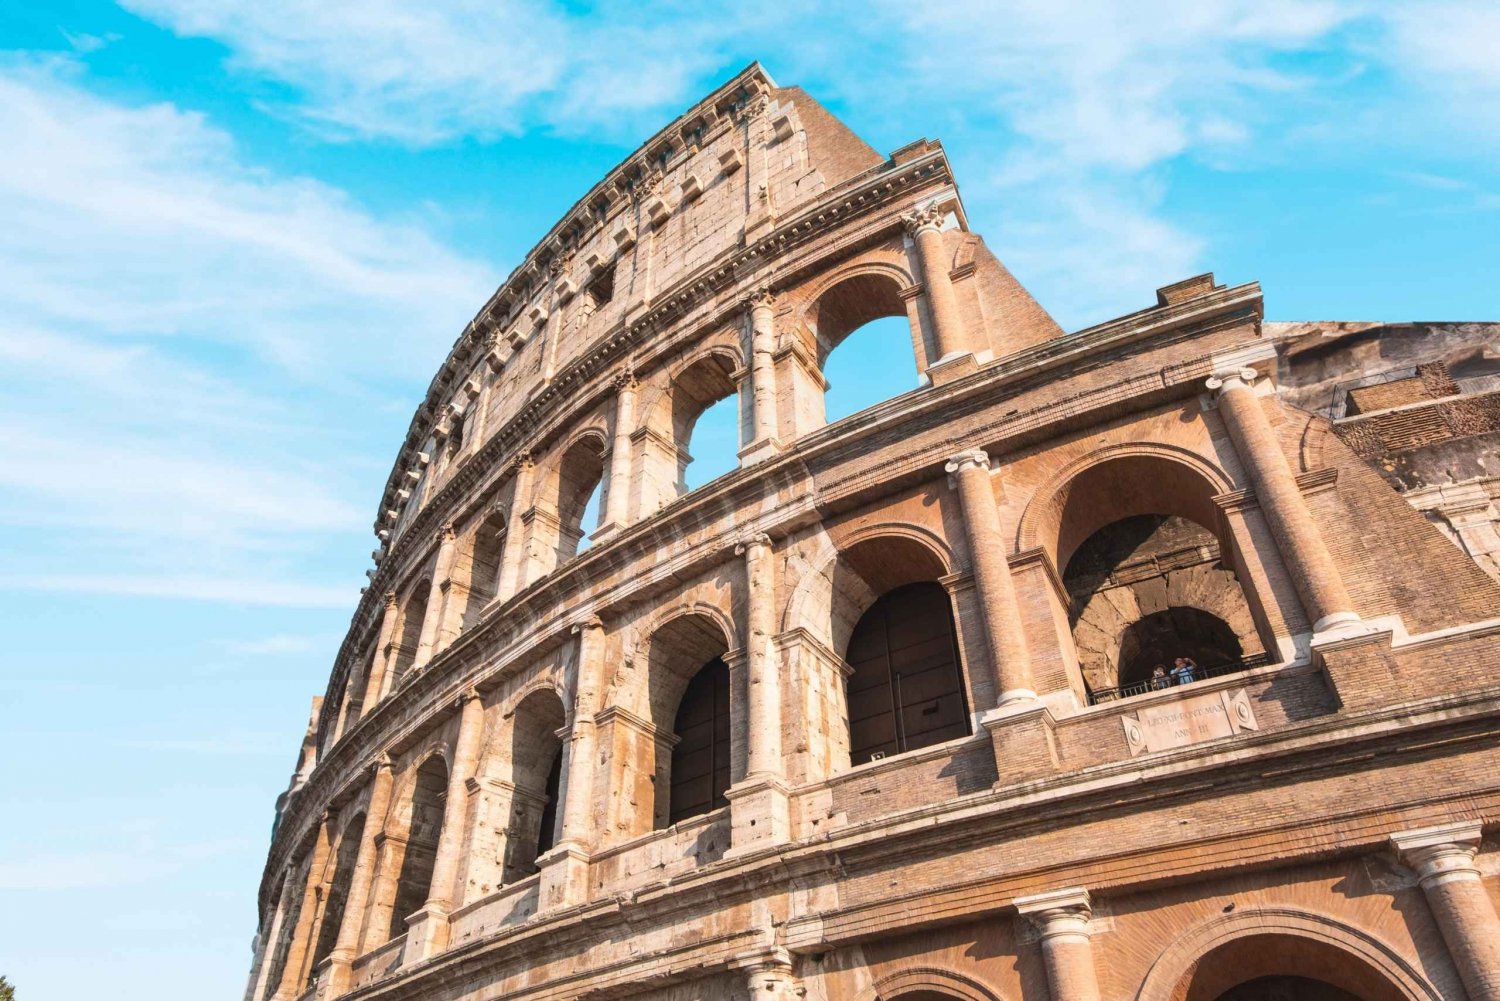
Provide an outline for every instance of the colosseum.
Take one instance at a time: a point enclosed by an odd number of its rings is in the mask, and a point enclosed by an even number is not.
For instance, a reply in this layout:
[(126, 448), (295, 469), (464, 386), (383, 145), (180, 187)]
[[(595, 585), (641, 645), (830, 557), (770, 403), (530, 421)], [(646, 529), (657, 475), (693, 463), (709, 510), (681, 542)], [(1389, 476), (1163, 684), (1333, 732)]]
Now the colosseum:
[[(375, 563), (277, 811), (246, 1001), (312, 998), (714, 1001), (1303, 1001), (1500, 1000), (1500, 534), (1500, 324), (1263, 323), (1261, 288), (1197, 275), (1159, 289), (1146, 309), (1066, 334), (971, 231), (942, 145), (923, 139), (881, 157), (807, 94), (752, 65), (666, 127), (583, 196), (478, 312), (442, 363), (402, 445), (379, 506)], [(849, 417), (825, 420), (825, 361), (856, 328), (886, 317), (904, 319), (921, 386)], [(694, 423), (710, 404), (737, 399), (741, 443), (731, 471), (691, 490), (685, 478)]]

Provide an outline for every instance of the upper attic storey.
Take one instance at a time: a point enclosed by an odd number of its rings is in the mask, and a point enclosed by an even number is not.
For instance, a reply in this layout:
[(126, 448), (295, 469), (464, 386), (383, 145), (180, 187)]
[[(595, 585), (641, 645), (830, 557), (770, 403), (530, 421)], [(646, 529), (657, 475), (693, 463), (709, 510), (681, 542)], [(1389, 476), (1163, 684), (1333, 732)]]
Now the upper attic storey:
[(483, 306), (445, 359), (414, 419), (382, 501), (375, 532), (387, 543), (398, 534), (430, 488), (430, 469), (460, 436), (466, 444), (501, 429), (560, 373), (614, 335), (642, 321), (656, 305), (701, 273), (745, 250), (806, 209), (824, 193), (927, 152), (942, 155), (937, 144), (917, 143), (888, 161), (799, 87), (779, 87), (759, 64), (752, 64), (652, 137), (575, 203)]

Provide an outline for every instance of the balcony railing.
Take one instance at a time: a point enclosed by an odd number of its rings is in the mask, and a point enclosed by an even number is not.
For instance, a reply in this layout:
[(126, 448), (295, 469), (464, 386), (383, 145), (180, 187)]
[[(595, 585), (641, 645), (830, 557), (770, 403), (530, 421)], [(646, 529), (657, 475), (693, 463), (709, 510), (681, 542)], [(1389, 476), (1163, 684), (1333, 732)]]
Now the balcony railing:
[(1089, 704), (1094, 705), (1121, 700), (1148, 693), (1186, 687), (1200, 681), (1241, 672), (1270, 663), (1270, 656), (1264, 652), (1217, 665), (1200, 666), (1194, 670), (1192, 682), (1182, 682), (1172, 678), (1157, 678), (1118, 688), (1107, 688), (1089, 692)]

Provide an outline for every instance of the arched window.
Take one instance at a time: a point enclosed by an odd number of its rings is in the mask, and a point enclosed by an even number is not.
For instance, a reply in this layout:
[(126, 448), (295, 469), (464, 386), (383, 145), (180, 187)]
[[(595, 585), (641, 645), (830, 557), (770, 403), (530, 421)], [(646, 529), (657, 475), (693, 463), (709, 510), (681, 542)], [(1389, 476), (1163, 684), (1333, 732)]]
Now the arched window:
[(728, 805), (725, 794), (731, 782), (730, 680), (728, 666), (718, 656), (704, 665), (688, 683), (677, 711), (673, 729), (677, 742), (672, 751), (668, 822), (673, 823)]
[(946, 591), (934, 582), (918, 582), (897, 587), (877, 600), (860, 619), (851, 635), (845, 658), (851, 669), (847, 690), (851, 763), (856, 764), (933, 745), (969, 734), (969, 722), (951, 604)]
[(564, 708), (556, 692), (550, 689), (539, 689), (526, 697), (515, 709), (512, 719), (509, 754), (511, 768), (510, 779), (514, 789), (503, 882), (508, 883), (537, 872), (536, 859), (556, 843), (560, 816), (558, 800), (562, 766), (562, 744), (558, 732), (565, 724)]
[(463, 616), (463, 626), (466, 630), (475, 624), (484, 607), (497, 596), (499, 578), (507, 527), (506, 511), (497, 509), (489, 514), (474, 531), (470, 554), (471, 566), (468, 597)]
[[(1097, 529), (1077, 545), (1062, 575), (1069, 598), (1069, 618), (1081, 671), (1091, 699), (1097, 701), (1171, 687), (1184, 680), (1201, 680), (1208, 673), (1237, 668), (1264, 652), (1236, 572), (1227, 564), (1218, 537), (1198, 522), (1179, 514), (1134, 514)], [(1187, 658), (1196, 670), (1188, 679), (1171, 673), (1180, 658)]]
[(309, 970), (315, 973), (320, 963), (333, 951), (344, 916), (345, 906), (366, 822), (364, 815), (360, 815), (344, 825), (336, 851), (332, 876), (327, 888), (320, 927)]
[(677, 447), (676, 466), (677, 494), (684, 493), (736, 468), (741, 440), (741, 417), (736, 383), (733, 378), (735, 362), (729, 355), (715, 353), (696, 362), (674, 377), (671, 396), (672, 439)]
[(827, 383), (817, 424), (836, 421), (918, 387), (921, 380), (908, 304), (900, 295), (900, 286), (894, 277), (882, 274), (861, 274), (848, 278), (824, 292), (808, 314), (816, 340), (817, 360)]
[(559, 536), (556, 548), (556, 565), (560, 565), (579, 551), (587, 533), (597, 526), (599, 498), (604, 468), (602, 439), (591, 434), (577, 440), (564, 454), (558, 468), (556, 511), (559, 525)]
[(705, 614), (691, 612), (672, 619), (657, 629), (649, 642), (648, 679), (649, 715), (659, 739), (649, 742), (641, 759), (633, 763), (642, 788), (651, 788), (654, 799), (652, 818), (657, 829), (724, 804), (722, 793), (733, 780), (732, 737), (729, 722), (729, 679), (723, 656), (728, 652), (728, 637), (716, 620)]
[(430, 893), (437, 848), (441, 836), (448, 781), (448, 771), (445, 761), (435, 753), (418, 768), (409, 803), (405, 850), (400, 865), (396, 893), (387, 940), (404, 933), (407, 919), (424, 905)]
[(391, 673), (391, 686), (400, 681), (413, 664), (418, 651), (422, 627), (426, 616), (431, 589), (430, 581), (423, 580), (413, 589), (403, 606), (400, 623), (395, 634), (395, 647), (392, 653), (393, 669)]
[(304, 890), (310, 867), (310, 856), (300, 862), (295, 876), (284, 888), (289, 898), (282, 901), (280, 905), (283, 909), (276, 940), (272, 948), (265, 997), (270, 998), (276, 994), (287, 972), (286, 967), (296, 929), (299, 923), (304, 896)]

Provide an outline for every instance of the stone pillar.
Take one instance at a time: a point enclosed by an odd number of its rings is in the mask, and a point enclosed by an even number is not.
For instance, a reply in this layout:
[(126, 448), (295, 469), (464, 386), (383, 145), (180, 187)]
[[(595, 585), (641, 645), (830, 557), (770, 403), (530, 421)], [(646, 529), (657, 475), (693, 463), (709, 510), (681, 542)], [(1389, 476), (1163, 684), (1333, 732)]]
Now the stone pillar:
[(456, 535), (453, 525), (447, 523), (437, 531), (435, 538), (439, 546), (432, 583), (420, 631), (417, 650), (412, 665), (412, 671), (420, 670), (437, 651), (436, 641), (451, 583), (451, 574), (456, 544)]
[(377, 858), (377, 840), (389, 808), (392, 789), (392, 769), (390, 759), (383, 755), (373, 766), (371, 788), (361, 842), (352, 875), (336, 943), (330, 954), (326, 986), (327, 995), (334, 998), (348, 992), (352, 980), (352, 963), (359, 956), (365, 912), (374, 880)]
[(989, 456), (981, 449), (971, 449), (951, 457), (945, 467), (959, 494), (980, 602), (984, 610), (985, 632), (989, 643), (998, 705), (1035, 699), (1029, 655), (1007, 557), (1008, 548), (991, 482)]
[(1040, 931), (1051, 1001), (1099, 1001), (1100, 996), (1091, 943), (1091, 908), (1088, 892), (1082, 888), (1070, 888), (1015, 899), (1015, 904), (1019, 913), (1030, 920)]
[(778, 398), (775, 365), (774, 295), (769, 288), (760, 288), (749, 294), (744, 301), (749, 310), (751, 325), (751, 409), (753, 438), (739, 452), (742, 467), (762, 460), (780, 451), (782, 445), (777, 437), (778, 421)]
[(772, 844), (784, 843), (790, 836), (790, 819), (782, 749), (782, 705), (779, 666), (773, 645), (776, 600), (771, 541), (767, 535), (758, 533), (743, 538), (734, 551), (745, 559), (745, 592), (746, 614), (744, 640), (747, 688), (747, 769), (744, 781), (726, 793), (731, 804), (732, 852), (739, 853)]
[(305, 988), (308, 972), (307, 968), (313, 946), (312, 937), (317, 926), (319, 902), (323, 894), (322, 878), (327, 865), (332, 837), (333, 814), (325, 812), (322, 817), (318, 833), (312, 849), (312, 856), (303, 892), (303, 899), (297, 923), (292, 936), (280, 982), (273, 997), (277, 1001), (288, 1001), (299, 996)]
[(902, 216), (902, 220), (915, 245), (918, 264), (926, 296), (937, 359), (929, 366), (927, 375), (935, 382), (971, 371), (976, 365), (950, 277), (949, 256), (941, 230), (947, 212), (933, 204)]
[(621, 530), (627, 525), (629, 517), (629, 500), (631, 491), (633, 442), (631, 436), (635, 428), (635, 414), (638, 386), (632, 370), (628, 369), (615, 379), (616, 394), (609, 460), (607, 487), (604, 498), (604, 515), (601, 524), (594, 534), (596, 539)]
[(1403, 861), (1417, 872), (1421, 887), (1471, 1001), (1500, 1001), (1500, 921), (1474, 863), (1481, 839), (1481, 822), (1471, 820), (1392, 834), (1389, 840)]
[(501, 566), (497, 589), (498, 598), (502, 602), (507, 601), (517, 593), (523, 585), (520, 580), (520, 569), (525, 552), (526, 541), (525, 514), (531, 507), (535, 466), (530, 453), (523, 452), (516, 457), (513, 466), (513, 477), (514, 485), (508, 526), (503, 546)]
[(409, 924), (408, 944), (403, 963), (408, 964), (428, 958), (447, 947), (449, 928), (449, 915), (462, 895), (457, 880), (464, 845), (470, 780), (475, 776), (481, 749), (484, 724), (484, 709), (479, 694), (471, 689), (460, 696), (460, 722), (450, 764), (449, 783), (445, 799), (443, 821), (436, 852), (428, 899)]
[(362, 712), (366, 714), (373, 708), (383, 695), (384, 684), (390, 658), (392, 637), (398, 618), (397, 597), (393, 589), (384, 594), (384, 606), (373, 660), (362, 703)]
[(1249, 477), (1316, 634), (1335, 629), (1346, 631), (1360, 619), (1340, 574), (1319, 533), (1271, 425), (1252, 386), (1257, 375), (1254, 369), (1247, 368), (1216, 374), (1205, 383), (1215, 395), (1225, 425)]
[(543, 862), (542, 899), (547, 907), (570, 906), (587, 900), (589, 855), (594, 846), (594, 834), (601, 827), (594, 815), (595, 774), (598, 760), (595, 715), (598, 711), (603, 686), (605, 639), (603, 624), (597, 617), (590, 616), (573, 625), (572, 632), (577, 637), (576, 686), (571, 728), (563, 734), (567, 749), (561, 794), (562, 820), (561, 837)]

